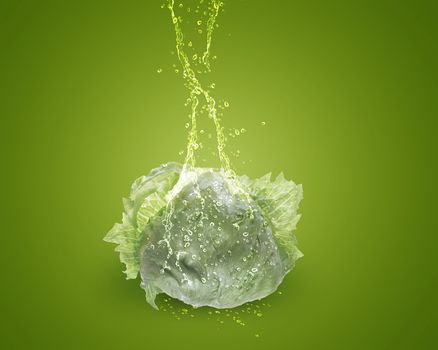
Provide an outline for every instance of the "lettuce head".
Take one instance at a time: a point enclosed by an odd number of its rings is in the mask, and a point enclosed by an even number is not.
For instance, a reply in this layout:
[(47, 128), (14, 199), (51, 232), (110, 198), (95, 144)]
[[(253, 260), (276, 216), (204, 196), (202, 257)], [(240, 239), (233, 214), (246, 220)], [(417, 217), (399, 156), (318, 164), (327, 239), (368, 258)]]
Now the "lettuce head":
[(128, 279), (134, 279), (140, 274), (147, 301), (156, 308), (155, 299), (157, 294), (164, 293), (195, 307), (206, 306), (217, 308), (232, 308), (251, 301), (261, 299), (274, 292), (302, 254), (298, 249), (293, 232), (301, 216), (296, 212), (303, 195), (302, 186), (286, 180), (282, 174), (273, 180), (269, 174), (253, 181), (247, 177), (232, 177), (223, 171), (209, 168), (192, 168), (188, 170), (176, 163), (169, 163), (152, 170), (148, 176), (142, 176), (133, 183), (129, 198), (123, 200), (124, 210), (121, 223), (116, 223), (104, 239), (117, 244), (116, 251), (120, 253), (120, 261), (126, 265), (125, 273)]

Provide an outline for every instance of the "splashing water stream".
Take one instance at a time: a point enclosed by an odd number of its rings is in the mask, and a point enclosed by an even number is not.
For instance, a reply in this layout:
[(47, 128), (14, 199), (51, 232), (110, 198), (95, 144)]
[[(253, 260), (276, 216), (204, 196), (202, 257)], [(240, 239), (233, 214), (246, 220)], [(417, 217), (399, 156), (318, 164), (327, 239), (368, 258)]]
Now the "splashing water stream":
[[(225, 151), (225, 137), (224, 132), (217, 114), (217, 106), (215, 98), (211, 95), (209, 91), (203, 87), (196, 75), (195, 71), (192, 67), (189, 57), (184, 49), (186, 45), (183, 32), (181, 28), (180, 21), (175, 13), (174, 4), (174, 0), (168, 0), (167, 6), (170, 12), (175, 31), (177, 56), (183, 70), (183, 76), (189, 91), (191, 107), (191, 126), (184, 165), (185, 170), (189, 166), (194, 167), (196, 163), (195, 152), (199, 147), (197, 125), (198, 108), (200, 104), (200, 98), (204, 98), (209, 117), (213, 120), (215, 126), (218, 154), (222, 169), (230, 175), (234, 175), (229, 158)], [(208, 18), (206, 32), (206, 47), (201, 60), (201, 64), (205, 67), (207, 71), (211, 71), (210, 58), (210, 52), (212, 39), (217, 18), (223, 3), (217, 0), (211, 0), (208, 10)]]

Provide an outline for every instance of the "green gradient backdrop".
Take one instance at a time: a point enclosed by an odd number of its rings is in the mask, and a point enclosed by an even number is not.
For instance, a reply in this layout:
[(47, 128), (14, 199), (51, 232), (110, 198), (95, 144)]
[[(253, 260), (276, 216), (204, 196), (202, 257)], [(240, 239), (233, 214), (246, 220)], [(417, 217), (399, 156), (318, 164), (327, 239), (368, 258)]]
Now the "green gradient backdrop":
[(431, 349), (437, 346), (436, 177), (436, 140), (437, 61), (436, 8), (433, 1), (247, 1), (229, 0), (214, 42), (216, 94), (232, 103), (223, 120), (227, 127), (245, 127), (249, 132), (237, 142), (244, 158), (254, 160), (249, 164), (235, 163), (238, 171), (254, 177), (284, 171), (287, 177), (304, 184), (303, 218), (296, 233), (305, 256), (281, 286), (282, 295), (271, 295), (263, 317), (241, 327), (231, 322), (220, 325), (201, 312), (195, 319), (177, 321), (166, 312), (157, 312), (147, 305), (138, 281), (125, 281), (114, 247), (101, 239), (121, 214), (121, 197), (127, 195), (131, 181), (163, 162), (180, 159), (178, 153), (186, 141), (184, 100), (187, 96), (180, 76), (170, 72), (174, 37), (168, 14), (157, 1), (48, 1), (1, 0), (0, 7), (0, 61), (2, 140), (4, 172), (3, 269), (1, 292), (1, 341), (3, 349), (123, 349), (183, 348), (200, 349), (248, 348), (333, 349)]

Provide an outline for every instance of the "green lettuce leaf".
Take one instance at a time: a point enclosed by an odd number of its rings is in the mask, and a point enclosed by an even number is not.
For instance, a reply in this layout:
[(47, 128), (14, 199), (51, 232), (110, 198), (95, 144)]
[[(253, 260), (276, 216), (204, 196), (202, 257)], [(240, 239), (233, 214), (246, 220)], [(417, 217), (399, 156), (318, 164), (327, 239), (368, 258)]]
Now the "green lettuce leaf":
[(303, 192), (302, 185), (297, 185), (292, 181), (287, 181), (281, 172), (274, 181), (271, 181), (271, 175), (270, 173), (258, 179), (252, 180), (245, 176), (241, 177), (241, 182), (246, 186), (248, 191), (260, 207), (266, 220), (272, 225), (274, 236), (292, 263), (304, 255), (297, 249), (297, 242), (293, 233), (301, 216), (298, 212), (299, 204), (303, 197)]
[(140, 263), (139, 251), (142, 242), (145, 238), (144, 230), (150, 219), (162, 210), (166, 205), (165, 196), (178, 180), (181, 167), (178, 163), (171, 163), (161, 166), (151, 171), (149, 175), (138, 178), (132, 185), (129, 199), (123, 198), (124, 212), (122, 216), (122, 223), (116, 223), (104, 238), (105, 241), (117, 244), (115, 251), (120, 252), (120, 260), (126, 267), (125, 273), (128, 279), (135, 279), (139, 273)]

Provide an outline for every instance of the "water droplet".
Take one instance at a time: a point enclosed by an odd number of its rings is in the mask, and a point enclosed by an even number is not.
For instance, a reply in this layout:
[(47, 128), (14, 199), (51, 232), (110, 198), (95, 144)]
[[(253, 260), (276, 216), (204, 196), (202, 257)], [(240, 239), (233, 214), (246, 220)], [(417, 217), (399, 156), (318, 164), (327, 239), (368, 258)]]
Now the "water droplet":
[(229, 106), (229, 102), (228, 101), (224, 101), (224, 105), (227, 109)]
[(203, 30), (202, 32), (202, 29), (198, 29), (197, 33), (198, 32), (200, 34), (202, 34)]
[(266, 122), (262, 121), (261, 124), (263, 126), (267, 125), (266, 124)]
[(190, 124), (188, 123), (187, 124), (186, 122), (185, 127), (187, 130), (190, 126)]
[(188, 44), (189, 47), (192, 47), (193, 45), (192, 41), (189, 41)]
[(158, 68), (157, 71), (157, 73), (162, 73), (163, 69), (162, 71), (162, 68)]
[(198, 20), (197, 23), (197, 25), (202, 25), (202, 20)]
[(204, 285), (206, 283), (206, 279), (205, 278), (201, 278), (201, 281)]
[(246, 132), (246, 129), (242, 128), (240, 131), (242, 134)]
[(195, 62), (198, 58), (197, 54), (194, 54), (192, 57), (192, 58)]
[(172, 20), (174, 24), (176, 24), (178, 20), (176, 17), (172, 17), (174, 18)]

